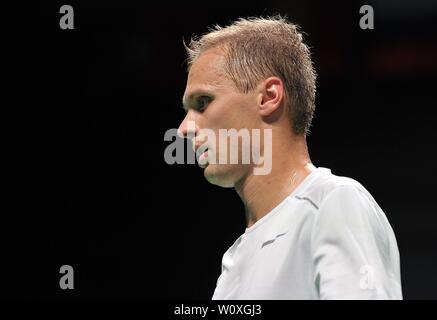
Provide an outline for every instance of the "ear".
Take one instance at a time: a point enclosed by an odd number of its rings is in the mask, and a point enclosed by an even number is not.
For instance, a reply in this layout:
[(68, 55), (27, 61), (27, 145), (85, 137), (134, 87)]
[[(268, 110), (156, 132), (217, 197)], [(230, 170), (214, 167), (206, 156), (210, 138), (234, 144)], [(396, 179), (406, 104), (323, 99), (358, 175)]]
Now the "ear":
[(283, 83), (281, 79), (277, 77), (270, 77), (261, 82), (259, 89), (259, 95), (258, 99), (259, 111), (262, 116), (268, 116), (278, 109), (283, 99), (284, 95), (284, 87)]

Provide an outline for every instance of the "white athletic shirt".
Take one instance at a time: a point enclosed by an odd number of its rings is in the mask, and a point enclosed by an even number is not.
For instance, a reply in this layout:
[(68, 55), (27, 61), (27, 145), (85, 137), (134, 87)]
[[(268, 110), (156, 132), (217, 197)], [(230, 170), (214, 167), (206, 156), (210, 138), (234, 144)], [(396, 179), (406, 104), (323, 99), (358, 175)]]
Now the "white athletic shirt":
[(222, 260), (222, 270), (212, 300), (229, 299), (402, 299), (400, 274), (399, 253), (394, 233), (384, 213), (370, 194), (360, 183), (350, 178), (337, 176), (331, 173), (331, 169), (319, 167), (308, 175), (294, 191), (275, 208), (246, 230), (226, 252)]

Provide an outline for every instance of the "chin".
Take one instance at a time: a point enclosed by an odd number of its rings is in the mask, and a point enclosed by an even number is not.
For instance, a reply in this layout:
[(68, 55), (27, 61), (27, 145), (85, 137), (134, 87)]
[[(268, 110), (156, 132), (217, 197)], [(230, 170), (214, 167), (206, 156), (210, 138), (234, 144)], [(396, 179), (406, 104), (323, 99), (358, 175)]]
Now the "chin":
[(215, 185), (226, 188), (230, 188), (234, 187), (235, 183), (239, 179), (236, 179), (236, 171), (234, 165), (228, 165), (208, 164), (204, 169), (204, 175), (208, 182)]

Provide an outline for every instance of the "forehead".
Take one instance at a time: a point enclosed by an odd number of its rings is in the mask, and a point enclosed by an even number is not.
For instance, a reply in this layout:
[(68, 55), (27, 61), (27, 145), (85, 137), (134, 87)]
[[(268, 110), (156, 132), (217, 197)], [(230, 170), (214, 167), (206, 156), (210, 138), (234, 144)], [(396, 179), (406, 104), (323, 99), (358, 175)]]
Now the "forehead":
[(224, 64), (225, 59), (223, 50), (215, 49), (210, 49), (198, 55), (200, 56), (192, 63), (188, 76), (184, 99), (187, 99), (198, 91), (208, 91), (219, 90), (232, 85), (231, 80), (225, 75)]

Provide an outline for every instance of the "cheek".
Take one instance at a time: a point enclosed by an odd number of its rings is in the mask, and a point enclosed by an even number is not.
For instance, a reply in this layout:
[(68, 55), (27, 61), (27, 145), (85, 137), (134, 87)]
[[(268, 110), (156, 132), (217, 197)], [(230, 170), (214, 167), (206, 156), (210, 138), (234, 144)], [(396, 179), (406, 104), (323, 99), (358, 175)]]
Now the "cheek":
[(231, 123), (232, 115), (232, 110), (225, 105), (221, 104), (217, 104), (210, 106), (205, 115), (203, 124), (208, 128), (214, 130), (228, 128)]
[(212, 128), (221, 129), (219, 128), (226, 129), (234, 128), (237, 129), (247, 127), (251, 115), (250, 110), (248, 106), (244, 101), (236, 100), (231, 100), (223, 102), (219, 107), (217, 104), (217, 108), (214, 108), (208, 118), (208, 122), (214, 127)]

